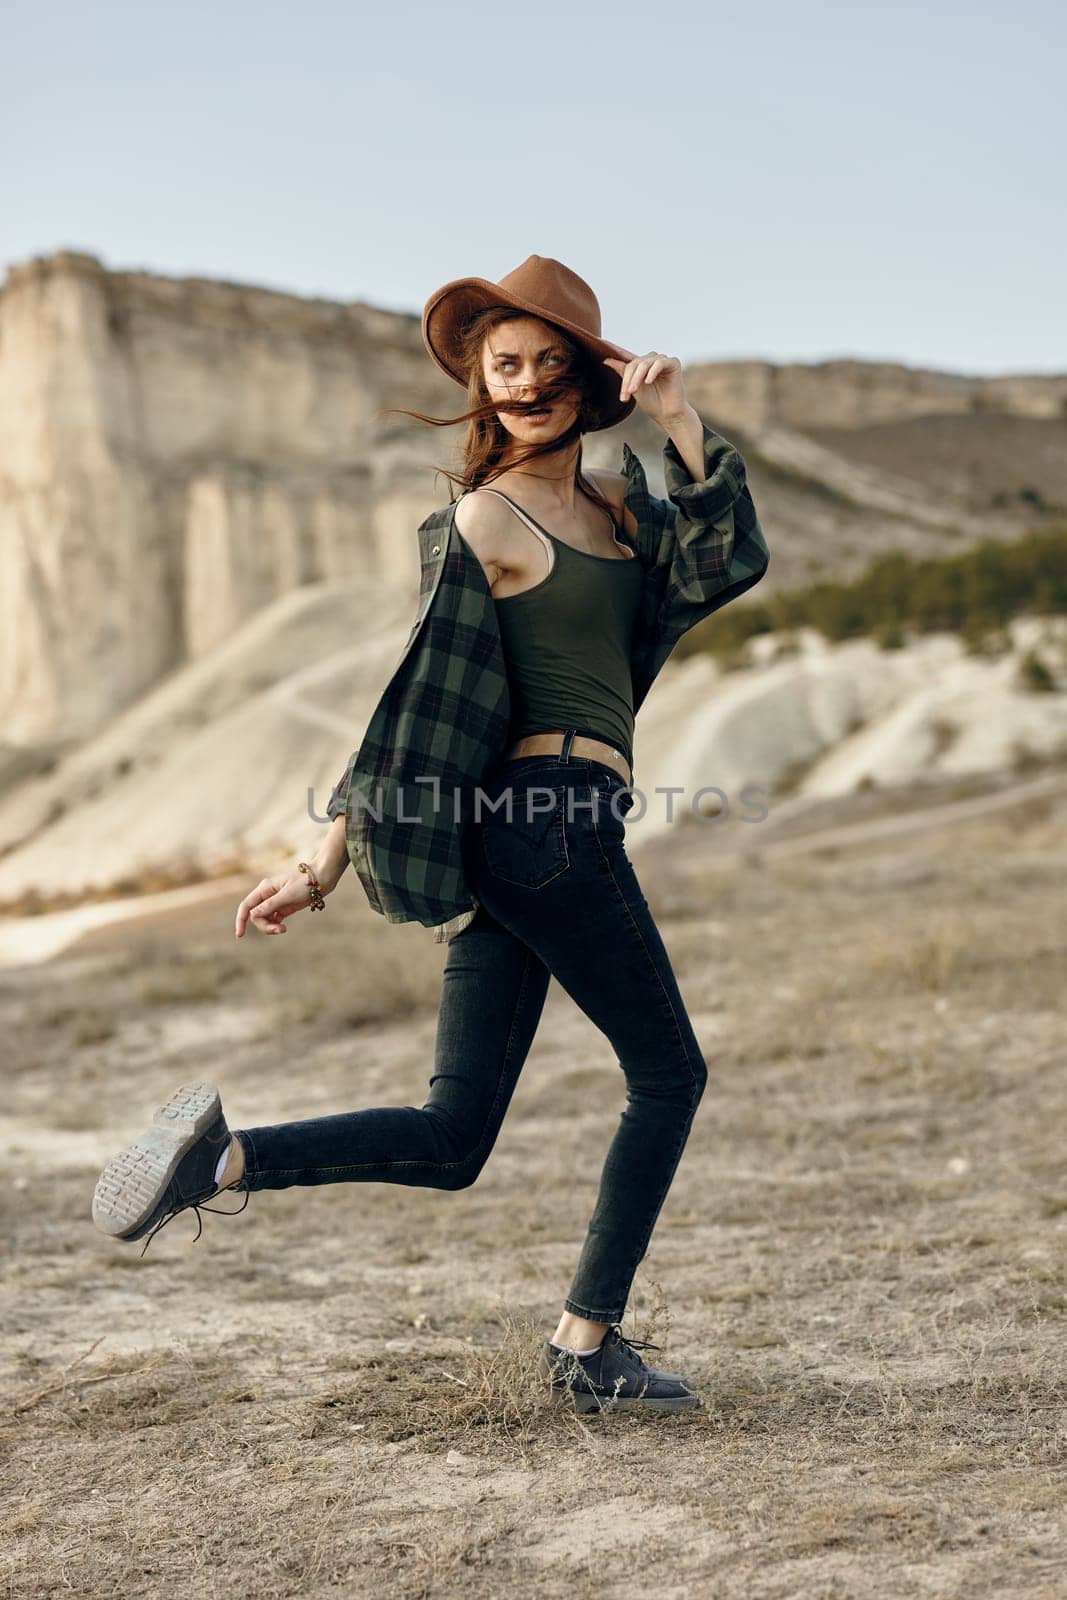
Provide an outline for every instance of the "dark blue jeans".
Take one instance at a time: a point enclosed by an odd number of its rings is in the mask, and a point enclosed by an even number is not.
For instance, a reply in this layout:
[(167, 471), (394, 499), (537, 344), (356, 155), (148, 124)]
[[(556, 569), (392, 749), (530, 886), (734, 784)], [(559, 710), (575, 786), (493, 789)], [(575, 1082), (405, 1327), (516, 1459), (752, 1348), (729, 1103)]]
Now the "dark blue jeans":
[(559, 755), (527, 757), (502, 763), (481, 786), (488, 798), (480, 822), (472, 819), (465, 833), (468, 879), (480, 905), (472, 924), (450, 940), (445, 961), (430, 1096), (422, 1107), (373, 1108), (286, 1124), (237, 1131), (247, 1162), (243, 1186), (253, 1190), (335, 1182), (387, 1182), (452, 1190), (472, 1185), (489, 1156), (534, 1036), (551, 975), (610, 1041), (625, 1077), (626, 1100), (603, 1167), (599, 1194), (564, 1308), (594, 1321), (621, 1322), (634, 1277), (681, 1156), (708, 1073), (664, 946), (625, 850), (623, 818), (634, 802), (620, 775), (604, 762), (569, 755), (569, 740)]

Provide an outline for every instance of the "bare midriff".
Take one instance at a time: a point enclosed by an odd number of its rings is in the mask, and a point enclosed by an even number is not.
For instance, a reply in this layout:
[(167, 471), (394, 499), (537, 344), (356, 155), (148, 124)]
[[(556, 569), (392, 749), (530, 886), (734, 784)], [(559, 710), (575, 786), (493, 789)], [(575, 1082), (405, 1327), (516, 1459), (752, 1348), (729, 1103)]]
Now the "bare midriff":
[[(632, 784), (632, 776), (628, 762), (621, 752), (606, 741), (584, 735), (575, 735), (570, 746), (570, 754), (575, 757), (589, 758), (604, 762), (622, 775), (628, 786)], [(507, 760), (542, 754), (558, 754), (563, 746), (564, 730), (541, 732), (525, 736), (507, 747), (502, 760)]]

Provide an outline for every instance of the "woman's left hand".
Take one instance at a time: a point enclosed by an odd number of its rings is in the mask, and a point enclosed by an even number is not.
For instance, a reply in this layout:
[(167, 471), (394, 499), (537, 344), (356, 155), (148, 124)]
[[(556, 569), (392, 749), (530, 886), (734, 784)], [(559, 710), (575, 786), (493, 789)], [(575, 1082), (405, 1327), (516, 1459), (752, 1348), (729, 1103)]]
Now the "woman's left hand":
[(657, 424), (664, 427), (687, 412), (689, 405), (684, 389), (681, 364), (678, 358), (650, 351), (642, 358), (632, 354), (626, 362), (613, 358), (604, 358), (604, 362), (621, 377), (620, 401), (624, 401), (632, 395), (638, 406)]
[[(243, 938), (249, 922), (260, 932), (267, 935), (286, 934), (285, 919), (301, 911), (309, 909), (311, 903), (307, 877), (297, 869), (290, 873), (279, 873), (265, 877), (242, 901), (237, 909), (235, 925), (235, 937)], [(331, 890), (324, 882), (321, 887), (324, 895)]]

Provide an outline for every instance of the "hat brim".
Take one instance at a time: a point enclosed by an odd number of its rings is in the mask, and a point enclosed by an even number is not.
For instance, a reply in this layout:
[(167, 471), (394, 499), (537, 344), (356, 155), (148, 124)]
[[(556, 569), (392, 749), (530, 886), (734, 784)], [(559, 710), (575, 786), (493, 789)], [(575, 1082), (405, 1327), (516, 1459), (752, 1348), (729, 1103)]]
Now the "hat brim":
[(632, 396), (625, 402), (619, 400), (620, 376), (602, 364), (604, 356), (626, 361), (632, 359), (629, 352), (526, 300), (487, 280), (468, 277), (449, 282), (436, 291), (426, 303), (422, 318), (422, 337), (428, 352), (437, 366), (456, 382), (466, 387), (467, 377), (460, 364), (457, 338), (472, 315), (491, 306), (501, 306), (520, 310), (566, 332), (590, 354), (597, 388), (597, 404), (601, 419), (598, 431), (616, 425), (632, 412), (637, 403)]

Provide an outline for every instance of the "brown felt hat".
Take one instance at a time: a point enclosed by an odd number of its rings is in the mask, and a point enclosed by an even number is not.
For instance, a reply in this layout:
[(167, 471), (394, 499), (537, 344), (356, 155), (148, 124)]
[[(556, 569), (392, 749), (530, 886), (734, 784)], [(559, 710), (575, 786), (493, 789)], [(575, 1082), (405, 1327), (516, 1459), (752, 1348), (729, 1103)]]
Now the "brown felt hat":
[(625, 402), (619, 402), (620, 376), (602, 362), (608, 356), (624, 361), (632, 359), (632, 353), (602, 338), (600, 306), (591, 287), (579, 276), (557, 260), (533, 254), (498, 282), (472, 277), (453, 280), (435, 291), (426, 302), (422, 319), (423, 340), (436, 366), (465, 387), (468, 380), (460, 365), (458, 338), (472, 314), (491, 306), (515, 308), (562, 328), (589, 352), (597, 386), (596, 401), (601, 417), (598, 429), (612, 427), (629, 415), (636, 403), (632, 396)]

